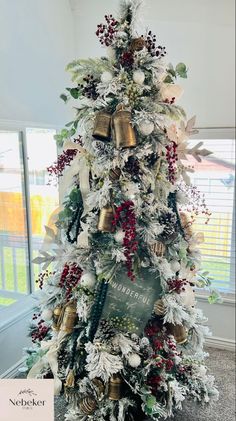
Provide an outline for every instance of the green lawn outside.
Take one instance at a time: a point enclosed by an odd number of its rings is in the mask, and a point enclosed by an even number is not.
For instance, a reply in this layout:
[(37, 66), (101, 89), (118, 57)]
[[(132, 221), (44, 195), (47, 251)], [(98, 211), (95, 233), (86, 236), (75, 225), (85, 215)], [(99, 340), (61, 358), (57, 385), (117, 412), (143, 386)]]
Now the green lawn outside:
[[(215, 261), (213, 257), (211, 260), (203, 261), (203, 265), (202, 269), (209, 272), (210, 276), (215, 279), (215, 286), (218, 288), (225, 288), (225, 283), (220, 282), (225, 276), (227, 273), (227, 279), (230, 284), (230, 263), (226, 260), (216, 260)], [(18, 288), (18, 292), (25, 294), (27, 293), (27, 286), (26, 279), (27, 281), (26, 258), (26, 253), (25, 249), (18, 248), (16, 251), (17, 271)], [(14, 291), (14, 276), (12, 254), (12, 248), (8, 247), (4, 247), (4, 263), (6, 286), (7, 291)], [(16, 301), (15, 299), (2, 297), (0, 293), (0, 305), (5, 306), (10, 305)], [(34, 265), (34, 271), (35, 279), (37, 279), (40, 270), (38, 265)], [(39, 254), (35, 249), (33, 257), (35, 257)], [(2, 288), (2, 284), (1, 273), (0, 274), (0, 288)], [(36, 283), (35, 287), (37, 290), (38, 286)]]

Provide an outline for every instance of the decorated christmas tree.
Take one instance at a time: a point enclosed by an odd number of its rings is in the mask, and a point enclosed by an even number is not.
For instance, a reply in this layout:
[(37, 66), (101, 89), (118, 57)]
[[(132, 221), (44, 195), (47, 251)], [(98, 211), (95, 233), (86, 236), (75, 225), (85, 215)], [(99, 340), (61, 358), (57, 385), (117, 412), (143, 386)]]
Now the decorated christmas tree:
[(208, 330), (204, 316), (196, 307), (194, 289), (209, 286), (211, 281), (201, 271), (201, 258), (198, 247), (203, 235), (194, 232), (192, 226), (196, 215), (202, 213), (208, 222), (210, 215), (203, 198), (191, 182), (188, 172), (194, 171), (187, 161), (189, 155), (199, 161), (210, 153), (199, 144), (192, 149), (187, 141), (194, 132), (195, 117), (187, 121), (185, 112), (176, 102), (183, 90), (175, 83), (178, 77), (187, 78), (187, 68), (182, 62), (174, 66), (165, 62), (166, 51), (152, 32), (138, 33), (138, 14), (142, 1), (127, 0), (121, 4), (120, 18), (105, 15), (105, 23), (97, 26), (96, 34), (108, 56), (97, 59), (77, 60), (68, 65), (74, 85), (60, 96), (66, 102), (73, 98), (76, 112), (75, 118), (55, 137), (62, 152), (55, 163), (48, 169), (52, 179), (58, 179), (63, 203), (58, 211), (55, 225), (47, 226), (44, 246), (35, 261), (41, 265), (43, 270), (39, 277), (39, 306), (35, 312), (30, 331), (35, 346), (28, 351), (28, 377), (45, 378), (54, 377), (56, 394), (64, 393), (68, 404), (67, 421), (78, 420), (115, 421), (151, 419), (165, 419), (181, 409), (185, 398), (208, 404), (218, 398), (213, 376), (207, 374), (204, 360), (203, 343)]

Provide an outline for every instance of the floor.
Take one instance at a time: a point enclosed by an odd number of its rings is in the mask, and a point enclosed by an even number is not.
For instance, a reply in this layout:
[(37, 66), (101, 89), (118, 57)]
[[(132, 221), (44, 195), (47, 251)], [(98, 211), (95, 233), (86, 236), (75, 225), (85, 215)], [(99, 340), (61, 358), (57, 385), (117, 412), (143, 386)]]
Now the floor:
[[(207, 407), (203, 408), (191, 403), (186, 405), (183, 412), (179, 413), (174, 417), (174, 421), (235, 421), (235, 354), (232, 352), (221, 350), (216, 350), (211, 348), (207, 350), (210, 355), (207, 364), (211, 372), (215, 375), (218, 388), (220, 392), (220, 400), (211, 408)], [(61, 398), (55, 398), (55, 421), (64, 421), (64, 415), (65, 409), (64, 400)]]

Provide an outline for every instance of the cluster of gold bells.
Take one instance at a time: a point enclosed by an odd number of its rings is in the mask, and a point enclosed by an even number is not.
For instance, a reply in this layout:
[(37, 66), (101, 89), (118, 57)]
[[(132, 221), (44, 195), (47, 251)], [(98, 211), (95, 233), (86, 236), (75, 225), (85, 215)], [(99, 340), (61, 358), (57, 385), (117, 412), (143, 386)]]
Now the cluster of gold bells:
[(62, 331), (68, 334), (71, 334), (77, 321), (77, 315), (76, 304), (75, 302), (72, 302), (68, 303), (64, 306), (56, 306), (53, 312), (53, 329), (57, 331)]
[(95, 119), (95, 123), (93, 133), (93, 137), (97, 140), (108, 141), (113, 139), (116, 149), (127, 148), (131, 148), (136, 146), (137, 144), (136, 134), (131, 122), (131, 117), (132, 115), (130, 111), (125, 109), (123, 105), (119, 105), (116, 110), (117, 111), (113, 114), (106, 111), (101, 111), (97, 113)]
[[(96, 410), (98, 406), (98, 402), (102, 400), (104, 397), (108, 397), (110, 400), (117, 401), (122, 398), (124, 382), (120, 374), (115, 374), (110, 377), (108, 384), (104, 384), (100, 379), (96, 378), (92, 380), (93, 386), (94, 386), (95, 396), (91, 395), (86, 396), (80, 399), (79, 406), (80, 412), (84, 415), (92, 415)], [(73, 387), (73, 385), (66, 384), (65, 387)]]

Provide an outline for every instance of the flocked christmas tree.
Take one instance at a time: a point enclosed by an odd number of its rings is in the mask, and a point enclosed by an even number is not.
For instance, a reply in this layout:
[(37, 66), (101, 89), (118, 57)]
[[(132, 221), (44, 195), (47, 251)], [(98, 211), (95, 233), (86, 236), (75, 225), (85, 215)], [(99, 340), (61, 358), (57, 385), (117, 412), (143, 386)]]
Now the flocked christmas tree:
[(76, 117), (55, 139), (63, 150), (57, 162), (48, 169), (52, 177), (60, 178), (60, 186), (64, 201), (54, 229), (47, 227), (47, 246), (34, 261), (44, 266), (39, 280), (40, 300), (30, 331), (35, 347), (28, 351), (28, 376), (41, 378), (54, 377), (56, 394), (63, 393), (69, 404), (66, 420), (119, 420), (166, 419), (179, 409), (186, 398), (205, 403), (216, 400), (218, 396), (213, 377), (208, 375), (204, 362), (203, 341), (208, 331), (203, 314), (195, 305), (194, 288), (209, 286), (210, 280), (197, 272), (201, 269), (201, 260), (198, 248), (202, 236), (193, 232), (192, 227), (195, 215), (202, 211), (208, 221), (209, 212), (197, 189), (191, 185), (188, 173), (194, 171), (187, 163), (188, 154), (199, 160), (210, 153), (199, 144), (193, 148), (188, 147), (188, 137), (194, 133), (194, 118), (187, 122), (184, 110), (176, 104), (182, 89), (175, 83), (178, 77), (187, 78), (187, 67), (181, 62), (175, 67), (165, 62), (166, 52), (151, 30), (142, 35), (137, 30), (137, 15), (142, 1), (128, 0), (122, 3), (120, 19), (116, 19), (110, 15), (105, 15), (105, 24), (98, 25), (96, 33), (100, 42), (107, 50), (107, 58), (74, 61), (68, 66), (74, 86), (61, 96), (65, 103), (71, 97), (76, 100)]

